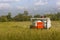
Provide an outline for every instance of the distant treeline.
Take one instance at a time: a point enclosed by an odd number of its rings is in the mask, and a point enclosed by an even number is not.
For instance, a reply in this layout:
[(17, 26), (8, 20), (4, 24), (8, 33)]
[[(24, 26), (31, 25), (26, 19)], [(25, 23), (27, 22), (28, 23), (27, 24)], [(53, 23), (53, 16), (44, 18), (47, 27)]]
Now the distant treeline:
[[(41, 15), (39, 14), (33, 15), (35, 16), (29, 15), (27, 14), (29, 14), (28, 11), (24, 11), (24, 13), (20, 13), (13, 17), (11, 17), (11, 12), (8, 13), (8, 15), (4, 15), (0, 16), (0, 22), (4, 22), (17, 21), (30, 21), (30, 18), (34, 17), (35, 18), (41, 18)], [(52, 14), (46, 14), (42, 16), (49, 17), (51, 20), (56, 21), (60, 20), (60, 12)]]

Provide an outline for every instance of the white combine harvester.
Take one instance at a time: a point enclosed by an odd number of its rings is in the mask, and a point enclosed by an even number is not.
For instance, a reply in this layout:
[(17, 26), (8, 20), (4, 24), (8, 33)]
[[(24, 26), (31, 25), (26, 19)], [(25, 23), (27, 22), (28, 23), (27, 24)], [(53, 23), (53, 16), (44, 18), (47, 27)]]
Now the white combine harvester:
[(44, 28), (49, 29), (51, 26), (51, 22), (50, 18), (31, 18), (32, 25), (29, 27), (32, 28), (44, 29)]

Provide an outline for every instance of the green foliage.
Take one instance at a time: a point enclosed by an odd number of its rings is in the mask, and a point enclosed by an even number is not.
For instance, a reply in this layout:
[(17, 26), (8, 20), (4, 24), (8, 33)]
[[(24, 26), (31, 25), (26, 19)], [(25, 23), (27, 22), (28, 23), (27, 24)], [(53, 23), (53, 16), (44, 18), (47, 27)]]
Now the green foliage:
[(60, 20), (60, 13), (59, 12), (55, 14), (45, 14), (45, 16), (51, 18), (51, 20), (56, 21), (56, 20)]
[(15, 16), (14, 19), (16, 21), (22, 21), (23, 19), (23, 18), (22, 14), (19, 14)]
[(14, 17), (14, 20), (17, 21), (30, 21), (30, 17), (31, 18), (33, 17), (30, 15), (28, 15), (28, 11), (24, 11), (24, 14), (20, 13)]
[(4, 15), (0, 17), (0, 22), (3, 22), (12, 21), (11, 13), (9, 11), (8, 15)]
[(16, 21), (29, 21), (31, 17), (32, 16), (25, 16), (21, 14), (19, 14), (15, 16), (14, 19)]
[(7, 22), (8, 20), (6, 16), (1, 16), (0, 18), (0, 22)]
[(7, 16), (8, 21), (11, 21), (12, 20), (11, 13), (10, 11)]
[(11, 17), (11, 12), (8, 13), (8, 15), (1, 16), (0, 18), (0, 22), (4, 22), (9, 21), (7, 22), (12, 21), (30, 21), (30, 17), (31, 18), (33, 17), (30, 15), (28, 15), (28, 11), (24, 11), (23, 15), (22, 13), (20, 13), (14, 17)]
[(33, 18), (38, 18), (42, 17), (38, 14), (33, 16), (35, 17)]
[[(30, 17), (31, 19), (32, 17), (32, 15), (27, 15), (29, 14), (28, 11), (24, 11), (24, 13), (20, 13), (13, 17), (11, 16), (11, 12), (7, 13), (9, 14), (7, 15), (0, 16), (0, 22), (6, 22), (9, 21), (7, 22), (12, 21), (30, 21)], [(60, 18), (60, 12), (52, 14), (46, 14), (43, 16), (49, 17), (51, 20), (56, 21), (58, 20), (59, 22)], [(41, 15), (37, 14), (33, 16), (35, 18), (41, 18)]]
[(25, 16), (28, 16), (28, 11), (25, 10), (24, 13)]

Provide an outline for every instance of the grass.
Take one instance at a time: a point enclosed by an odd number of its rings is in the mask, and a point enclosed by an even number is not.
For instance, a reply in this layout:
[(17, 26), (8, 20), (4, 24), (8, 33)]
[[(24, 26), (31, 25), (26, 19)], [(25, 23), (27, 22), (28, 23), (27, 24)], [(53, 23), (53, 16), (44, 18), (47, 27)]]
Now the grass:
[(38, 29), (29, 29), (29, 27), (31, 23), (32, 22), (0, 22), (0, 40), (60, 40), (60, 21), (52, 21), (52, 27), (49, 29), (42, 29), (44, 30)]

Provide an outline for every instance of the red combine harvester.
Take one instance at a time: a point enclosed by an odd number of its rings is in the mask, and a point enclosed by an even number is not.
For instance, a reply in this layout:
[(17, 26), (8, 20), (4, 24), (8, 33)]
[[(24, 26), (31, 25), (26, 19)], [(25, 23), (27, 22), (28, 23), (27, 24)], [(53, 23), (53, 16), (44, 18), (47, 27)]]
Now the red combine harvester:
[(48, 29), (51, 27), (51, 23), (50, 18), (31, 18), (31, 21), (32, 23), (30, 27), (31, 28), (43, 29), (45, 28)]

